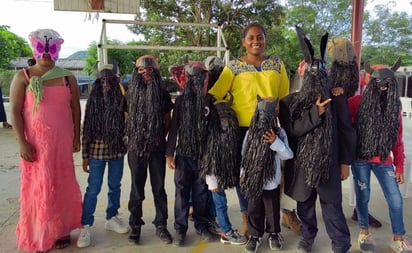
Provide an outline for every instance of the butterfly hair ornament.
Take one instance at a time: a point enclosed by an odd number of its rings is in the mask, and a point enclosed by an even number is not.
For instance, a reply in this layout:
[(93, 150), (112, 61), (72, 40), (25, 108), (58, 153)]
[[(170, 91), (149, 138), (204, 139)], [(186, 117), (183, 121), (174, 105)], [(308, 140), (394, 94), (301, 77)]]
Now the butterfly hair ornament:
[(64, 41), (61, 37), (59, 33), (51, 29), (39, 29), (29, 34), (29, 38), (33, 52), (33, 56), (36, 61), (43, 58), (45, 54), (49, 54), (52, 61), (56, 62), (59, 56), (59, 52)]

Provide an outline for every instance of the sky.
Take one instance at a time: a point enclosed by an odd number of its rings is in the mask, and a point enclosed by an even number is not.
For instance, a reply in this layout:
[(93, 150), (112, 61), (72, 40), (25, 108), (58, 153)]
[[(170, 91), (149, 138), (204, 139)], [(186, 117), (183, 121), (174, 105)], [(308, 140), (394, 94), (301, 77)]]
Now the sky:
[[(134, 14), (120, 14), (100, 13), (97, 21), (93, 18), (96, 13), (91, 13), (91, 20), (86, 16), (87, 12), (78, 12), (54, 11), (53, 0), (0, 0), (0, 25), (9, 25), (10, 31), (27, 40), (29, 33), (38, 29), (50, 28), (56, 30), (64, 40), (59, 56), (61, 58), (65, 58), (78, 51), (86, 50), (91, 43), (99, 42), (102, 28), (102, 19), (113, 20), (134, 20)], [(107, 24), (106, 26), (108, 39), (114, 39), (125, 42), (140, 39), (128, 30), (125, 25), (117, 24)]]
[[(38, 29), (50, 28), (58, 31), (65, 41), (60, 52), (60, 57), (65, 58), (78, 51), (86, 50), (91, 43), (95, 43), (99, 41), (102, 28), (102, 19), (126, 20), (134, 20), (134, 14), (119, 14), (99, 13), (99, 20), (93, 19), (95, 12), (91, 14), (92, 19), (89, 20), (86, 12), (76, 12), (54, 11), (53, 0), (1, 0), (0, 5), (0, 25), (9, 25), (10, 31), (27, 40), (29, 33)], [(108, 39), (117, 40), (125, 42), (135, 40), (139, 40), (138, 36), (128, 31), (125, 25), (119, 24), (107, 24), (107, 35)], [(412, 16), (412, 5), (410, 5), (411, 0), (394, 0), (395, 6), (391, 5), (394, 10), (406, 12)], [(365, 8), (372, 9), (373, 5), (380, 3), (387, 3), (389, 0), (368, 0), (369, 5)]]

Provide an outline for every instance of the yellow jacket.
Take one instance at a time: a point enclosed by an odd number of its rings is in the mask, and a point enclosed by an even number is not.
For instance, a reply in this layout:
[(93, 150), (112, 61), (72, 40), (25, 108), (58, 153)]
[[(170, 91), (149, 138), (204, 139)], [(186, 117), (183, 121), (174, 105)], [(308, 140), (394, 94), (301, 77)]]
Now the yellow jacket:
[(230, 92), (233, 98), (232, 108), (236, 113), (240, 127), (249, 127), (255, 110), (258, 95), (262, 98), (282, 98), (289, 94), (289, 80), (283, 63), (278, 57), (272, 56), (268, 56), (261, 64), (261, 71), (256, 70), (254, 66), (236, 59), (229, 62), (228, 64), (223, 70), (219, 78), (214, 85), (209, 91), (216, 99), (222, 99)]

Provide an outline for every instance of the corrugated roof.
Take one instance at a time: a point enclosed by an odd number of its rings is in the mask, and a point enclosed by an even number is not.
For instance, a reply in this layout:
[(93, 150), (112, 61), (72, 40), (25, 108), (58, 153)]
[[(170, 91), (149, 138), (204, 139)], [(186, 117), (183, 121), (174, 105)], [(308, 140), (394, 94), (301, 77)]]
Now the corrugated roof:
[[(57, 66), (70, 70), (77, 70), (81, 71), (85, 66), (85, 62), (84, 60), (74, 59), (60, 59), (56, 62), (56, 66)], [(11, 62), (11, 69), (20, 69), (24, 68), (28, 66), (27, 61), (27, 60), (31, 58), (28, 57), (21, 57)]]

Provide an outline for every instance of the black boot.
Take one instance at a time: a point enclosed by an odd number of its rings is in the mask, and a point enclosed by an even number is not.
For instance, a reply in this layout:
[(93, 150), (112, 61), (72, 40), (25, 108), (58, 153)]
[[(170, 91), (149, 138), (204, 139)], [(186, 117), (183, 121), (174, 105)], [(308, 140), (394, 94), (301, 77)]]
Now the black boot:
[(141, 231), (141, 226), (139, 225), (137, 226), (132, 226), (131, 231), (129, 235), (129, 241), (135, 244), (138, 244), (140, 239)]

